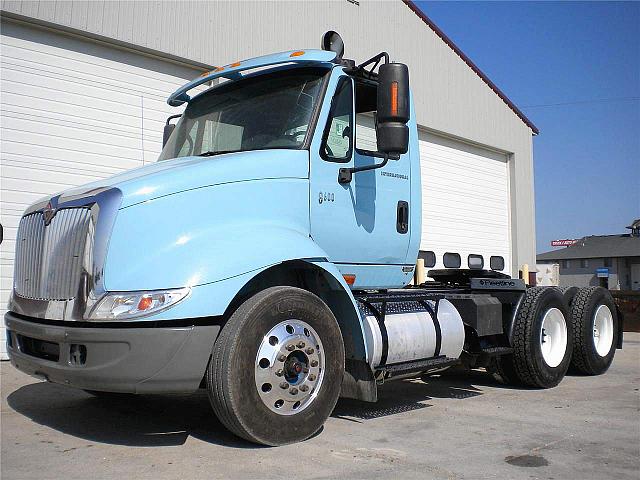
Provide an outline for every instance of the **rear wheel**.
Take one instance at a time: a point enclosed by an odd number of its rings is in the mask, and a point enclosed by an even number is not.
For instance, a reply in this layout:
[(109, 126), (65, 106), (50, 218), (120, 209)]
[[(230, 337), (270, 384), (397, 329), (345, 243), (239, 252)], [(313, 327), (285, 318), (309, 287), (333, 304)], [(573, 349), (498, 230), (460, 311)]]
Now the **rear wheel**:
[(215, 344), (212, 359), (207, 370), (207, 386), (212, 407), (222, 423), (235, 434), (255, 443), (276, 446), (305, 440), (319, 430), (334, 408), (340, 392), (344, 368), (344, 348), (341, 333), (335, 318), (329, 308), (316, 296), (304, 290), (291, 287), (272, 287), (259, 293), (242, 304), (227, 322)]
[(495, 371), (505, 382), (541, 388), (549, 388), (557, 385), (565, 375), (571, 358), (571, 326), (567, 321), (566, 303), (562, 293), (557, 288), (536, 287), (528, 289), (516, 315), (513, 327), (513, 354), (502, 356), (496, 360)]
[(566, 287), (561, 287), (558, 289), (562, 292), (566, 302), (569, 309), (571, 309), (572, 304), (575, 297), (579, 290), (579, 288), (575, 286), (570, 286)]
[(589, 375), (598, 375), (604, 373), (612, 363), (616, 348), (618, 333), (618, 321), (615, 303), (609, 291), (601, 287), (586, 287), (579, 290), (574, 299), (571, 310), (571, 318), (573, 325), (573, 354), (571, 364), (572, 370)]

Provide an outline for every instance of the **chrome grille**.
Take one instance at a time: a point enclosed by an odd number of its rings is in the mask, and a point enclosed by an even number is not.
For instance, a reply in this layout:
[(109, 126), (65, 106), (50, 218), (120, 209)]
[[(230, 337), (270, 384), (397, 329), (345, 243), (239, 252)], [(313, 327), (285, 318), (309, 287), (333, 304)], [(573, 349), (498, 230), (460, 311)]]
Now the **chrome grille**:
[(18, 230), (16, 248), (14, 283), (15, 293), (26, 298), (48, 300), (69, 300), (75, 297), (79, 287), (83, 271), (90, 268), (94, 228), (90, 210), (86, 208), (72, 208), (59, 210), (48, 225), (45, 225), (43, 212), (37, 212), (22, 217)]

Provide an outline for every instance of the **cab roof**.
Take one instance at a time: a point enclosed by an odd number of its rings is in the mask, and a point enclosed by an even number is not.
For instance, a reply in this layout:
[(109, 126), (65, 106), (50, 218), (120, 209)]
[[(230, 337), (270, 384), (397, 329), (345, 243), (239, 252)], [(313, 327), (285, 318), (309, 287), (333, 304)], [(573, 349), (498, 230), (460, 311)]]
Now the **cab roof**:
[(217, 67), (195, 79), (181, 87), (168, 97), (167, 103), (172, 106), (179, 106), (191, 100), (191, 96), (188, 93), (191, 89), (215, 79), (220, 78), (225, 78), (231, 80), (241, 79), (245, 76), (241, 72), (258, 68), (290, 63), (299, 64), (333, 66), (336, 60), (336, 53), (331, 51), (319, 50), (311, 49), (313, 50), (298, 50), (282, 52), (253, 58), (229, 64), (221, 67)]

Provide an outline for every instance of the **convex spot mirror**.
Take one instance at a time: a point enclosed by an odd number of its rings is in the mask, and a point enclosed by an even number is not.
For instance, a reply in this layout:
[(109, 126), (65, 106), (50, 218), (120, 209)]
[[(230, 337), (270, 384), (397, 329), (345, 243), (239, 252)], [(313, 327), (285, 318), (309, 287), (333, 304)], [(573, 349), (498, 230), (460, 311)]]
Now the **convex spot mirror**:
[(377, 108), (377, 122), (376, 129), (378, 150), (383, 153), (392, 154), (403, 154), (408, 151), (409, 135), (408, 123), (410, 106), (409, 101), (409, 75), (408, 68), (405, 64), (397, 63), (386, 63), (379, 67), (378, 75)]
[(323, 50), (335, 52), (338, 60), (342, 59), (344, 52), (344, 43), (341, 37), (337, 32), (333, 31), (327, 31), (322, 38), (321, 45)]

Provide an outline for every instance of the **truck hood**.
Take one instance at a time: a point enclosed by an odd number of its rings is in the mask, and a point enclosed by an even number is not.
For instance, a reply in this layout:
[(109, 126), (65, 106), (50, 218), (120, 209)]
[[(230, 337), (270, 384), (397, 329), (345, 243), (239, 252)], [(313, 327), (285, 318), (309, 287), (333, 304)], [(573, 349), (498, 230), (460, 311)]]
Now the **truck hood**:
[(142, 167), (127, 171), (105, 179), (64, 191), (60, 200), (64, 202), (64, 197), (80, 197), (102, 188), (118, 188), (122, 193), (121, 209), (143, 202), (185, 191), (210, 186), (245, 181), (284, 178), (309, 178), (308, 150), (272, 149), (230, 153), (207, 157), (183, 157), (149, 164)]

